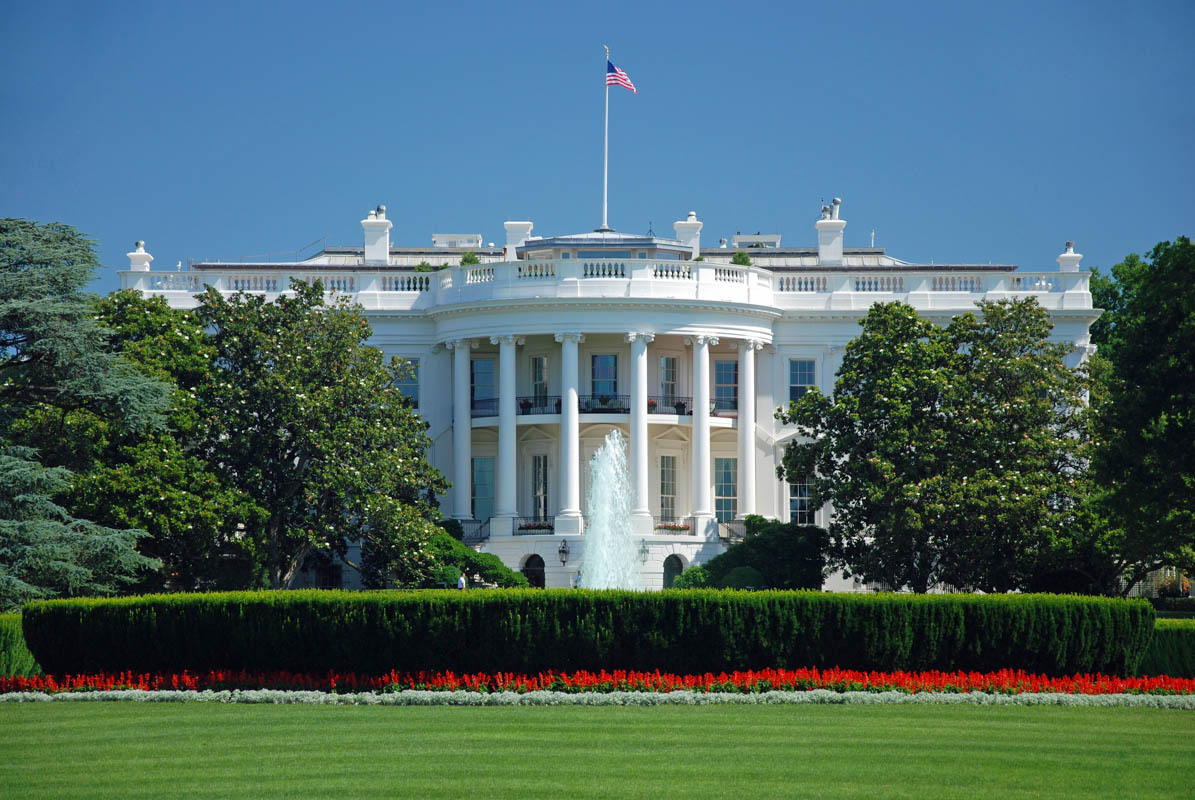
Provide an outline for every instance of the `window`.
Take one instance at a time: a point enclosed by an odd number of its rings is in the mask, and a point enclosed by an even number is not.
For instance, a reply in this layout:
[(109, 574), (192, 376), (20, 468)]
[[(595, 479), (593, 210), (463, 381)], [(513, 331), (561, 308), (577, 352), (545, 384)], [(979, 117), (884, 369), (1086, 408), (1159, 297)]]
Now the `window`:
[(474, 520), (484, 521), (489, 519), (493, 513), (494, 489), (494, 458), (490, 457), (472, 458), (472, 516)]
[(715, 514), (719, 522), (729, 522), (733, 520), (737, 512), (737, 458), (714, 458), (715, 500)]
[(815, 509), (811, 507), (809, 485), (807, 476), (795, 476), (797, 481), (789, 483), (789, 500), (790, 522), (799, 525), (815, 525)]
[(661, 519), (670, 521), (676, 519), (676, 466), (677, 456), (663, 455), (660, 459), (660, 511)]
[(548, 486), (549, 482), (548, 471), (548, 455), (533, 455), (532, 460), (532, 512), (535, 520), (544, 520), (548, 518)]
[(533, 356), (531, 360), (531, 376), (533, 403), (538, 409), (547, 405), (548, 389), (548, 361), (547, 356)]
[(719, 410), (737, 410), (738, 360), (717, 360), (715, 364), (715, 378), (714, 409)]
[(789, 397), (790, 401), (796, 400), (805, 394), (808, 388), (815, 385), (815, 362), (811, 359), (790, 359)]
[(678, 358), (671, 356), (662, 356), (660, 362), (661, 406), (670, 407), (675, 405), (677, 393), (678, 367)]
[(599, 397), (606, 396), (612, 397), (618, 394), (617, 387), (617, 356), (612, 354), (603, 354), (591, 356), (592, 394)]
[(627, 250), (589, 251), (579, 250), (576, 256), (580, 259), (629, 259), (631, 256), (631, 251)]
[(407, 400), (411, 408), (419, 409), (419, 373), (420, 361), (418, 357), (404, 359), (410, 364), (410, 373), (402, 377), (395, 383), (395, 387)]
[(495, 361), (491, 359), (473, 359), (470, 364), (471, 368), (471, 407), (475, 415), (490, 416), (497, 414), (497, 404), (495, 386)]

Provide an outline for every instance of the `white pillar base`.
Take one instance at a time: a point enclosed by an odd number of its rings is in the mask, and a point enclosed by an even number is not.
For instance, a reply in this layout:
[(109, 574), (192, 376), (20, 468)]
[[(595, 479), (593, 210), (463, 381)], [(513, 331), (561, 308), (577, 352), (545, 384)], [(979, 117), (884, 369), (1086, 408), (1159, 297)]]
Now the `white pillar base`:
[(695, 537), (700, 540), (717, 541), (719, 537), (718, 530), (717, 517), (712, 514), (704, 514), (695, 512), (692, 516)]
[(491, 538), (504, 537), (509, 537), (513, 536), (514, 526), (514, 518), (509, 516), (505, 517), (499, 517), (495, 516), (490, 518), (489, 525), (490, 534)]
[(554, 533), (558, 535), (579, 535), (583, 533), (583, 518), (581, 514), (557, 514), (554, 518)]
[(639, 513), (633, 512), (631, 515), (632, 535), (637, 536), (649, 536), (654, 535), (654, 517), (649, 513)]

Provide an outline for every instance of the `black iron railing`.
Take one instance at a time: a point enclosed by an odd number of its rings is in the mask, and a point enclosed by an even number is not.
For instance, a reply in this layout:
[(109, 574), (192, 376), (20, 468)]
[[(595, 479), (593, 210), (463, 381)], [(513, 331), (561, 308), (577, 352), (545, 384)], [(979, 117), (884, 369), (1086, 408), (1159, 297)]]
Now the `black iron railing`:
[(552, 414), (557, 414), (561, 412), (561, 396), (541, 395), (543, 396), (526, 396), (517, 398), (517, 413), (521, 415)]
[(655, 395), (647, 397), (648, 414), (692, 415), (692, 401), (690, 397), (671, 395)]
[(592, 394), (594, 395), (581, 395), (578, 399), (580, 413), (600, 413), (625, 414), (630, 412), (630, 396), (624, 395)]
[(719, 537), (731, 544), (736, 544), (742, 541), (745, 537), (745, 520), (738, 519), (725, 522), (719, 522), (718, 527)]
[(516, 517), (514, 521), (513, 531), (514, 535), (550, 535), (554, 533), (554, 517)]
[(654, 518), (654, 532), (658, 535), (697, 535), (692, 517), (673, 517), (659, 516)]

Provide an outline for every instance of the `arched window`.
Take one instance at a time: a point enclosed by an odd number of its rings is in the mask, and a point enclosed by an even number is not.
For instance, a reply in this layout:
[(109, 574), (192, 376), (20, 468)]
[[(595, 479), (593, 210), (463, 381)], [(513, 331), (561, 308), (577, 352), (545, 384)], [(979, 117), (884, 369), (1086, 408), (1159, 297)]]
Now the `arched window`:
[(673, 554), (668, 556), (665, 560), (663, 565), (664, 569), (663, 585), (664, 589), (671, 588), (679, 575), (683, 572), (684, 566), (682, 559), (677, 555)]
[(522, 570), (532, 588), (545, 588), (545, 565), (543, 560), (539, 555), (533, 554), (526, 558)]

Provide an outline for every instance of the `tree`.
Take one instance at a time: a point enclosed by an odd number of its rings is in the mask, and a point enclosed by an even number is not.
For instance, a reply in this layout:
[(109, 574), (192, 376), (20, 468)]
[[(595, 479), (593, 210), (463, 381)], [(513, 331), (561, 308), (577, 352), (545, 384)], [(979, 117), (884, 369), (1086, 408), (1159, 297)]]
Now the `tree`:
[(90, 242), (71, 226), (55, 223), (43, 225), (26, 220), (4, 219), (0, 221), (0, 450), (4, 459), (1, 484), (9, 495), (0, 508), (0, 581), (5, 585), (3, 602), (12, 603), (23, 597), (110, 592), (135, 579), (139, 571), (154, 563), (135, 552), (138, 531), (112, 529), (72, 517), (53, 499), (70, 487), (71, 475), (65, 468), (45, 468), (36, 450), (22, 445), (23, 423), (30, 414), (56, 415), (60, 421), (76, 410), (104, 412), (117, 428), (143, 433), (161, 427), (168, 387), (136, 370), (112, 352), (108, 332), (95, 321), (92, 296), (82, 293), (97, 264)]
[(468, 266), (480, 264), (480, 260), (474, 251), (466, 251), (462, 256), (460, 262), (460, 266)]
[(814, 388), (777, 415), (810, 440), (789, 444), (779, 473), (809, 477), (812, 503), (835, 505), (830, 530), (837, 562), (867, 581), (924, 592), (939, 584), (989, 591), (1017, 590), (1031, 583), (1061, 538), (1077, 524), (1082, 470), (1084, 376), (1063, 363), (1071, 346), (1049, 342), (1049, 315), (1032, 300), (979, 303), (980, 315), (962, 314), (944, 328), (919, 317), (911, 307), (899, 303), (877, 304), (862, 321), (863, 333), (849, 344), (831, 398)]
[(806, 526), (769, 520), (757, 515), (747, 515), (745, 539), (702, 565), (685, 571), (676, 581), (675, 588), (689, 588), (714, 587), (739, 588), (743, 586), (778, 589), (817, 589), (823, 585), (829, 537), (825, 530), (815, 526)]
[(1149, 572), (1166, 565), (1195, 570), (1195, 247), (1187, 236), (1155, 246), (1145, 261), (1133, 253), (1111, 269), (1113, 282), (1096, 273), (1092, 281), (1093, 300), (1106, 311), (1092, 331), (1105, 378), (1094, 395), (1097, 445), (1093, 468), (1101, 490), (1097, 509), (1105, 515), (1106, 529), (1098, 548), (1126, 580), (1122, 591), (1127, 591)]
[(398, 358), (386, 365), (379, 350), (364, 345), (371, 331), (359, 308), (342, 299), (326, 306), (321, 284), (292, 283), (293, 294), (268, 304), (261, 296), (238, 294), (226, 298), (211, 288), (201, 297), (197, 317), (209, 331), (214, 349), (213, 375), (196, 393), (204, 413), (201, 453), (226, 482), (254, 499), (267, 515), (258, 535), (272, 587), (284, 587), (314, 549), (345, 555), (347, 540), (364, 539), (362, 551), (385, 554), (386, 564), (404, 570), (390, 578), (403, 586), (422, 582), (435, 563), (425, 551), (434, 530), (435, 494), (446, 489), (444, 478), (426, 462), (426, 425), (409, 407), (395, 383), (411, 366)]
[(749, 254), (745, 251), (738, 250), (732, 256), (730, 264), (741, 266), (751, 266), (752, 264)]

